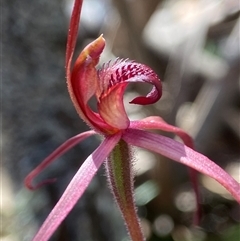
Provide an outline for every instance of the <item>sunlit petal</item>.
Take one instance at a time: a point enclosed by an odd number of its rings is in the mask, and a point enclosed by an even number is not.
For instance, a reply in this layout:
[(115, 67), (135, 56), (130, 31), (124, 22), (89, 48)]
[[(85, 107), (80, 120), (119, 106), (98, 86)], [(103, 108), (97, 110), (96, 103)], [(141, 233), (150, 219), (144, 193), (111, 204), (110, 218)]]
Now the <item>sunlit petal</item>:
[(121, 138), (121, 134), (117, 134), (106, 138), (100, 146), (87, 158), (73, 178), (60, 199), (47, 218), (36, 235), (33, 241), (47, 241), (72, 209), (76, 203), (82, 195), (86, 189), (99, 168), (104, 161)]
[(150, 150), (158, 153), (192, 168), (204, 174), (209, 176), (217, 181), (229, 191), (236, 200), (240, 203), (240, 184), (235, 180), (219, 166), (203, 155), (180, 143), (176, 141), (166, 137), (140, 130), (128, 129), (123, 136), (123, 139), (130, 144)]

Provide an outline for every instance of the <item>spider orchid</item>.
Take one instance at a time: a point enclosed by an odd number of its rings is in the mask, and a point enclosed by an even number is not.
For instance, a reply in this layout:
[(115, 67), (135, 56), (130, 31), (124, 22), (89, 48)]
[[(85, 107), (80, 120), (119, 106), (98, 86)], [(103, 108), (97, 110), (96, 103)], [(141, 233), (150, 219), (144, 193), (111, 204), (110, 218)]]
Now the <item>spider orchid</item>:
[[(132, 153), (131, 146), (137, 146), (157, 153), (188, 166), (191, 171), (191, 175), (197, 197), (196, 172), (200, 172), (214, 179), (227, 189), (236, 200), (240, 203), (240, 184), (216, 164), (203, 155), (193, 150), (193, 143), (191, 138), (182, 130), (165, 122), (159, 117), (154, 116), (136, 121), (130, 121), (125, 111), (123, 103), (123, 95), (128, 83), (147, 83), (152, 85), (152, 90), (145, 96), (136, 97), (129, 103), (144, 105), (155, 103), (161, 96), (161, 83), (156, 74), (148, 66), (131, 61), (118, 59), (103, 66), (99, 71), (95, 69), (105, 45), (105, 39), (101, 36), (87, 46), (80, 54), (72, 69), (71, 64), (77, 37), (82, 0), (76, 0), (73, 8), (68, 37), (66, 55), (66, 72), (68, 89), (75, 108), (82, 119), (89, 125), (92, 130), (79, 134), (69, 139), (57, 149), (26, 177), (25, 183), (28, 188), (34, 189), (52, 180), (45, 181), (35, 186), (31, 184), (35, 177), (51, 163), (81, 141), (97, 133), (105, 138), (99, 146), (85, 161), (72, 179), (62, 196), (45, 221), (33, 240), (38, 241), (44, 241), (48, 240), (75, 205), (86, 189), (101, 165), (105, 161), (107, 174), (112, 192), (121, 211), (127, 227), (131, 240), (139, 241), (144, 239), (136, 212), (133, 195)], [(149, 132), (152, 128), (175, 133), (183, 140), (183, 144), (167, 137)], [(94, 95), (97, 100), (97, 106), (98, 112), (94, 112), (87, 103)]]

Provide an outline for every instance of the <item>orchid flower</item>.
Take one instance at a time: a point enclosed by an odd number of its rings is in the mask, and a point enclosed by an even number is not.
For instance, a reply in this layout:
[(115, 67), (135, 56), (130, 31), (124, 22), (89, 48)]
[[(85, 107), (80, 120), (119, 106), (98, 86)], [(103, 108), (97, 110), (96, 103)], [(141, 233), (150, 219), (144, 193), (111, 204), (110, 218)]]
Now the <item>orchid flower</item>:
[[(130, 121), (126, 113), (123, 103), (123, 96), (128, 83), (147, 83), (152, 85), (152, 90), (145, 96), (136, 97), (129, 103), (143, 105), (155, 103), (160, 99), (162, 90), (160, 80), (153, 70), (146, 66), (133, 61), (117, 59), (104, 65), (100, 70), (96, 69), (100, 56), (104, 49), (105, 41), (102, 35), (89, 44), (80, 54), (72, 68), (72, 59), (76, 43), (80, 14), (83, 0), (76, 0), (73, 9), (67, 42), (66, 59), (66, 72), (68, 89), (74, 105), (79, 115), (89, 126), (92, 130), (77, 135), (69, 139), (57, 149), (26, 177), (25, 183), (28, 188), (35, 189), (52, 179), (33, 186), (32, 181), (37, 175), (57, 158), (88, 137), (97, 134), (103, 136), (103, 141), (95, 151), (86, 159), (73, 178), (60, 199), (43, 224), (33, 240), (38, 241), (45, 241), (49, 239), (83, 194), (101, 165), (105, 162), (106, 170), (110, 187), (124, 219), (131, 240), (136, 241), (144, 240), (144, 238), (136, 212), (133, 191), (132, 155), (131, 146), (137, 146), (155, 152), (189, 167), (197, 196), (196, 172), (200, 172), (214, 179), (227, 189), (236, 200), (240, 203), (240, 186), (238, 182), (212, 161), (203, 155), (193, 150), (193, 143), (191, 138), (182, 130), (163, 121), (160, 117), (154, 116), (136, 121)], [(153, 128), (174, 133), (182, 139), (184, 144), (170, 138), (150, 132)], [(94, 112), (88, 105), (89, 100), (95, 96), (97, 100), (97, 108), (98, 112)]]

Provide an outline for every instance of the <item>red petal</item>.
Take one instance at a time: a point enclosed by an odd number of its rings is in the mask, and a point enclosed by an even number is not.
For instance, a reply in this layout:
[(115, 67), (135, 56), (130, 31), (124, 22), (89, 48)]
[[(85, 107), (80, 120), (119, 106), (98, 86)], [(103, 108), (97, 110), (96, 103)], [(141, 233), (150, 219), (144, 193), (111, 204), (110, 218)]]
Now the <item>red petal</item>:
[(83, 0), (75, 0), (75, 1), (71, 18), (70, 23), (69, 31), (68, 35), (66, 53), (66, 66), (67, 76), (69, 75), (70, 77), (70, 73), (71, 63), (72, 59), (76, 43), (79, 25), (80, 16)]
[(74, 51), (76, 44), (79, 25), (80, 16), (83, 0), (76, 0), (74, 4), (73, 10), (70, 22), (70, 25), (67, 42), (66, 57), (66, 74), (69, 93), (75, 107), (78, 113), (83, 120), (89, 125), (93, 128), (97, 130), (102, 132), (106, 132), (105, 129), (112, 129), (108, 125), (104, 123), (100, 116), (92, 111), (87, 105), (87, 102), (96, 90), (97, 81), (97, 77), (95, 67), (98, 63), (99, 57), (105, 45), (105, 41), (101, 36), (96, 40), (85, 48), (78, 58), (74, 66), (73, 73), (71, 73), (71, 64)]
[(72, 209), (83, 194), (86, 189), (95, 175), (97, 171), (101, 165), (121, 138), (120, 134), (107, 137), (95, 151), (87, 158), (73, 178), (64, 192), (60, 199), (47, 218), (34, 238), (33, 241), (45, 241), (49, 240), (52, 235), (68, 214)]
[(98, 113), (93, 112), (89, 107), (88, 104), (89, 99), (94, 95), (97, 90), (99, 80), (98, 79), (96, 68), (95, 68), (99, 61), (99, 57), (103, 50), (105, 45), (105, 39), (101, 36), (95, 40), (88, 45), (84, 49), (80, 54), (75, 63), (70, 77), (69, 75), (67, 80), (68, 84), (68, 89), (72, 100), (77, 111), (82, 119), (92, 128), (104, 133), (108, 132), (108, 130), (112, 130), (113, 128), (104, 122)]
[(193, 140), (192, 139), (186, 132), (179, 128), (175, 126), (173, 126), (164, 121), (161, 117), (157, 116), (152, 116), (148, 117), (138, 121), (131, 121), (130, 128), (137, 129), (146, 129), (150, 130), (151, 129), (160, 130), (168, 132), (171, 132), (177, 135), (183, 140), (184, 144), (191, 148), (194, 148)]
[(141, 96), (134, 99), (130, 103), (145, 105), (154, 103), (160, 99), (161, 95), (161, 83), (156, 74), (148, 67), (142, 64), (136, 63), (132, 61), (118, 59), (112, 63), (110, 62), (102, 68), (99, 72), (99, 88), (97, 89), (96, 96), (99, 102), (98, 105), (98, 109), (101, 116), (108, 124), (119, 129), (126, 129), (129, 125), (129, 120), (125, 111), (123, 103), (123, 95), (128, 83), (132, 83), (136, 82), (143, 83), (148, 83), (153, 85), (151, 92), (146, 96)]
[(152, 104), (156, 102), (160, 99), (162, 93), (162, 89), (160, 80), (154, 71), (146, 65), (127, 60), (122, 60), (118, 59), (113, 63), (109, 63), (102, 68), (99, 72), (100, 85), (98, 93), (99, 97), (110, 89), (114, 86), (124, 83), (133, 83), (137, 82), (142, 83), (148, 83), (154, 86), (151, 91), (147, 96), (140, 96), (133, 99), (130, 103), (143, 105)]

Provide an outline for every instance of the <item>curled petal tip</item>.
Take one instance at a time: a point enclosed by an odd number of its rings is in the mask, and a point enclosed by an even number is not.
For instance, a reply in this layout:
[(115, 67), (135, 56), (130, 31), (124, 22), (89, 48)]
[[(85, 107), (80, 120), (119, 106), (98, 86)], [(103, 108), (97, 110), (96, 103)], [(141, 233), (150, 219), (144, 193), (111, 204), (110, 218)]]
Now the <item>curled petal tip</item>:
[[(85, 67), (90, 64), (91, 68), (88, 67), (85, 71), (87, 73), (94, 69), (97, 64), (101, 54), (102, 53), (105, 46), (105, 40), (103, 37), (103, 35), (100, 35), (99, 37), (87, 45), (82, 52), (81, 52), (74, 65), (73, 72), (73, 73), (78, 72), (81, 68)], [(83, 70), (81, 70), (83, 76)], [(73, 75), (72, 73), (72, 79), (73, 77), (74, 73)]]
[(85, 49), (87, 49), (87, 54), (94, 59), (97, 58), (99, 58), (100, 54), (102, 53), (105, 46), (105, 38), (104, 40), (103, 35), (100, 35), (97, 39), (90, 43)]
[(124, 91), (129, 83), (146, 83), (152, 85), (152, 90), (145, 96), (140, 96), (133, 99), (130, 103), (143, 105), (152, 104), (159, 100), (161, 96), (162, 89), (160, 80), (153, 70), (146, 65), (137, 63), (133, 61), (127, 60), (117, 59), (116, 61), (107, 63), (103, 68), (98, 71), (98, 77), (99, 81), (98, 90), (96, 93), (98, 100), (98, 109), (101, 116), (105, 122), (114, 127), (120, 129), (127, 129), (130, 123), (124, 107), (123, 100)]
[(129, 103), (143, 105), (152, 104), (158, 101), (162, 94), (162, 89), (161, 82), (156, 73), (152, 69), (147, 66), (143, 64), (137, 63), (133, 61), (117, 59), (115, 62), (111, 63), (111, 62), (106, 65), (99, 71), (100, 87), (103, 92), (109, 91), (113, 87), (118, 85), (122, 85), (124, 83), (147, 83), (153, 86), (151, 91), (145, 96), (139, 96), (134, 99)]

